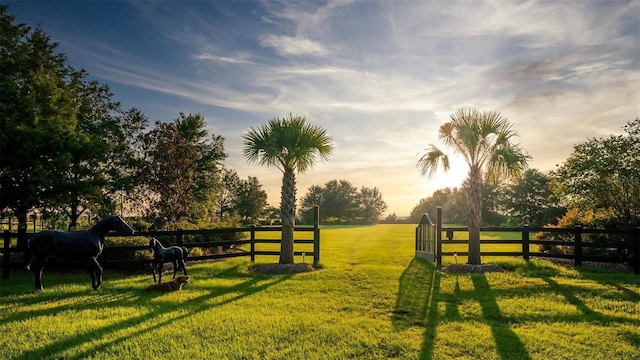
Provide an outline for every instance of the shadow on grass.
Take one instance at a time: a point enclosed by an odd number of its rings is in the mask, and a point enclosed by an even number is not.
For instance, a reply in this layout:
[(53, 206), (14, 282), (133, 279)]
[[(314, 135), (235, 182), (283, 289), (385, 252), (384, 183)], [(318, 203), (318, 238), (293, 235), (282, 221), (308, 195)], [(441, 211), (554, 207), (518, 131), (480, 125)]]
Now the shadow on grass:
[(400, 277), (398, 295), (393, 313), (392, 322), (396, 331), (401, 331), (413, 326), (423, 326), (425, 329), (421, 359), (430, 359), (433, 354), (433, 346), (435, 338), (437, 325), (439, 320), (438, 311), (438, 301), (441, 275), (436, 269), (434, 264), (415, 257)]
[(495, 297), (484, 274), (474, 274), (471, 277), (479, 303), (480, 303), (483, 317), (491, 329), (493, 337), (495, 341), (497, 351), (501, 359), (520, 359), (525, 360), (531, 358), (526, 348), (518, 336), (513, 331), (510, 327), (509, 322), (502, 314), (498, 305)]
[[(457, 277), (453, 293), (448, 295), (440, 293), (442, 274), (436, 270), (435, 265), (420, 259), (414, 258), (400, 278), (399, 290), (392, 319), (395, 330), (401, 331), (413, 326), (421, 326), (425, 327), (420, 359), (432, 359), (434, 355), (434, 347), (437, 328), (440, 321), (462, 321), (458, 306), (464, 298), (475, 298), (481, 305), (483, 318), (490, 327), (494, 338), (499, 356), (504, 359), (530, 359), (530, 356), (522, 342), (509, 326), (508, 322), (501, 313), (495, 297), (484, 274), (473, 274), (471, 278), (475, 288), (474, 292), (462, 292)], [(438, 303), (444, 303), (444, 314), (440, 315), (438, 309)]]
[[(560, 268), (540, 262), (517, 264), (509, 264), (516, 277), (524, 276), (543, 280), (547, 286), (491, 288), (489, 275), (481, 274), (442, 274), (436, 270), (434, 264), (414, 258), (400, 278), (398, 295), (392, 318), (394, 329), (399, 332), (415, 326), (424, 327), (423, 343), (420, 355), (420, 359), (431, 359), (440, 355), (436, 352), (434, 343), (439, 325), (452, 322), (465, 322), (464, 316), (459, 313), (460, 305), (469, 301), (479, 303), (481, 313), (481, 322), (490, 328), (497, 356), (502, 359), (530, 359), (532, 355), (523, 341), (513, 329), (513, 324), (525, 321), (543, 324), (553, 322), (584, 324), (584, 322), (609, 326), (613, 323), (640, 326), (640, 321), (630, 316), (611, 314), (592, 309), (582, 300), (601, 298), (606, 301), (612, 301), (614, 305), (600, 305), (605, 309), (609, 306), (630, 306), (640, 303), (640, 294), (637, 290), (638, 279), (634, 277), (586, 272), (566, 272)], [(525, 307), (528, 296), (535, 297), (549, 292), (556, 293), (577, 309), (578, 313), (556, 314), (520, 313), (514, 318), (503, 314), (498, 301), (503, 298), (513, 299), (521, 298)], [(640, 347), (640, 337), (637, 332), (625, 331), (621, 335), (630, 346)], [(471, 289), (461, 289), (459, 279), (470, 280), (473, 285)], [(571, 279), (583, 279), (596, 283), (592, 285), (576, 283)], [(459, 334), (440, 334), (440, 336), (459, 336)], [(603, 291), (602, 286), (606, 286), (609, 290)], [(562, 279), (567, 279), (567, 284), (563, 283)], [(443, 287), (451, 290), (443, 292)]]
[[(18, 321), (39, 316), (44, 316), (66, 310), (94, 310), (99, 306), (105, 313), (122, 306), (147, 308), (149, 312), (97, 328), (75, 334), (36, 348), (27, 349), (15, 358), (20, 359), (56, 358), (77, 359), (87, 358), (129, 339), (165, 326), (171, 326), (176, 321), (194, 316), (213, 307), (222, 306), (245, 298), (291, 278), (294, 275), (283, 275), (273, 276), (246, 273), (241, 265), (215, 273), (215, 278), (240, 280), (239, 283), (229, 286), (212, 286), (200, 287), (199, 290), (205, 290), (204, 294), (178, 302), (159, 304), (152, 304), (151, 300), (166, 294), (153, 292), (149, 293), (145, 292), (144, 287), (129, 289), (110, 289), (110, 294), (105, 291), (92, 294), (93, 300), (81, 303), (65, 304), (44, 310), (24, 311), (9, 317), (4, 321)], [(71, 292), (62, 294), (31, 294), (27, 302), (31, 304), (44, 303), (58, 300), (63, 301), (62, 297), (88, 295), (84, 292)], [(69, 350), (82, 347), (83, 351), (69, 353)], [(108, 336), (113, 338), (107, 341), (96, 341)], [(189, 311), (177, 311), (175, 316), (170, 316), (173, 311), (185, 309)], [(210, 302), (217, 298), (222, 298), (217, 303)], [(202, 274), (209, 271), (202, 270), (200, 276), (210, 274)], [(137, 329), (132, 332), (127, 329)], [(123, 293), (112, 294), (119, 291)]]

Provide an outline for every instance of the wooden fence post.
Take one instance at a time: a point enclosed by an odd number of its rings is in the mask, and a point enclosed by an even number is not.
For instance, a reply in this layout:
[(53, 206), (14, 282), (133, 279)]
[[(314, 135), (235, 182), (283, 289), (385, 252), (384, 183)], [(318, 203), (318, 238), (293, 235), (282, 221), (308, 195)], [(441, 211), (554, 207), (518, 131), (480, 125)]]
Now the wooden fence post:
[(438, 206), (436, 209), (436, 259), (437, 266), (442, 266), (442, 254), (441, 256), (442, 250), (442, 207)]
[(182, 246), (183, 242), (183, 229), (181, 228), (177, 228), (176, 231), (177, 231), (176, 238), (176, 243), (178, 246)]
[(318, 264), (320, 260), (320, 240), (319, 217), (319, 206), (314, 206), (314, 246), (313, 244), (314, 250), (314, 266)]
[(11, 241), (10, 234), (10, 230), (5, 230), (4, 232), (3, 259), (2, 263), (3, 271), (3, 276), (4, 280), (9, 278), (10, 268), (10, 245)]
[(574, 239), (575, 244), (574, 251), (574, 264), (576, 267), (580, 267), (582, 263), (582, 225), (578, 224), (576, 226), (575, 224)]
[(528, 262), (529, 260), (530, 255), (530, 251), (529, 246), (530, 248), (529, 230), (529, 226), (530, 225), (526, 224), (523, 226), (522, 233), (522, 247), (523, 259)]
[(250, 234), (250, 258), (252, 263), (256, 262), (255, 261), (255, 248), (256, 242), (255, 244), (256, 238), (256, 226), (252, 224)]

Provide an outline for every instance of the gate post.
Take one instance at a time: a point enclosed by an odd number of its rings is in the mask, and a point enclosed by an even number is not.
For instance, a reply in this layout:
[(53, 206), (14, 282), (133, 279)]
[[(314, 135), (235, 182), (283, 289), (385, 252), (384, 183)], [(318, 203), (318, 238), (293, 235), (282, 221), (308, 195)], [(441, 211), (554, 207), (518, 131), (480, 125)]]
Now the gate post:
[(252, 224), (250, 234), (250, 258), (252, 263), (256, 262), (255, 261), (255, 256), (256, 236), (256, 226)]
[(578, 224), (576, 226), (575, 224), (574, 240), (575, 244), (574, 251), (574, 264), (576, 267), (580, 267), (582, 262), (582, 233), (581, 228), (582, 230), (582, 225)]
[(177, 231), (176, 238), (176, 242), (178, 246), (182, 246), (183, 242), (183, 229), (181, 228), (177, 228), (176, 231)]
[(529, 261), (530, 253), (529, 249), (530, 245), (529, 232), (529, 226), (530, 225), (526, 224), (523, 226), (522, 235), (522, 247), (523, 259), (528, 262)]

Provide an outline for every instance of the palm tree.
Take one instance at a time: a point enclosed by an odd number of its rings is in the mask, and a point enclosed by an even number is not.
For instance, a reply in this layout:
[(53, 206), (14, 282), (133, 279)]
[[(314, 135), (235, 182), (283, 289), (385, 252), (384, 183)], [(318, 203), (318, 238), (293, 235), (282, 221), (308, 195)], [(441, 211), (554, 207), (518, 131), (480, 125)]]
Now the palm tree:
[(295, 173), (303, 173), (312, 167), (318, 158), (327, 160), (332, 151), (331, 137), (328, 136), (325, 129), (308, 123), (303, 116), (289, 114), (282, 118), (274, 118), (265, 125), (257, 129), (252, 127), (243, 135), (244, 153), (245, 158), (251, 163), (256, 163), (269, 167), (273, 166), (279, 169), (283, 174), (283, 181), (281, 191), (281, 207), (282, 233), (280, 259), (279, 264), (290, 264), (294, 263), (293, 244), (293, 233), (295, 222), (296, 184)]
[[(439, 137), (446, 146), (453, 148), (455, 153), (462, 155), (469, 167), (468, 180), (468, 202), (467, 207), (468, 213), (469, 241), (468, 264), (481, 264), (480, 249), (480, 232), (482, 197), (481, 192), (483, 181), (496, 181), (519, 175), (526, 167), (531, 158), (518, 144), (514, 144), (510, 141), (517, 135), (509, 121), (498, 112), (481, 112), (475, 109), (458, 109), (456, 113), (450, 115), (450, 121), (442, 125), (439, 130)], [(432, 144), (418, 160), (417, 165), (422, 176), (427, 175), (430, 179), (439, 167), (443, 167), (445, 171), (449, 170), (450, 164), (448, 155)]]

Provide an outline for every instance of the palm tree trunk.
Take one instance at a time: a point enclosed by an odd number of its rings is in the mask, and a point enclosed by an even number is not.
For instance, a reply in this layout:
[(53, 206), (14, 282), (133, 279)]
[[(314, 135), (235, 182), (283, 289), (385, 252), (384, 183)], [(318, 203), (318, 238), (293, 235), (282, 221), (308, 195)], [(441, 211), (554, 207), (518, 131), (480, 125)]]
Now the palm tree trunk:
[(469, 171), (468, 208), (469, 243), (468, 256), (468, 263), (471, 264), (477, 265), (481, 264), (480, 239), (481, 210), (482, 206), (482, 195), (481, 191), (482, 181), (482, 173), (479, 168), (473, 167)]
[(281, 210), (282, 232), (280, 257), (279, 264), (294, 264), (293, 234), (294, 236), (295, 216), (296, 190), (296, 185), (295, 174), (293, 170), (285, 170), (283, 177), (283, 181), (281, 195)]

